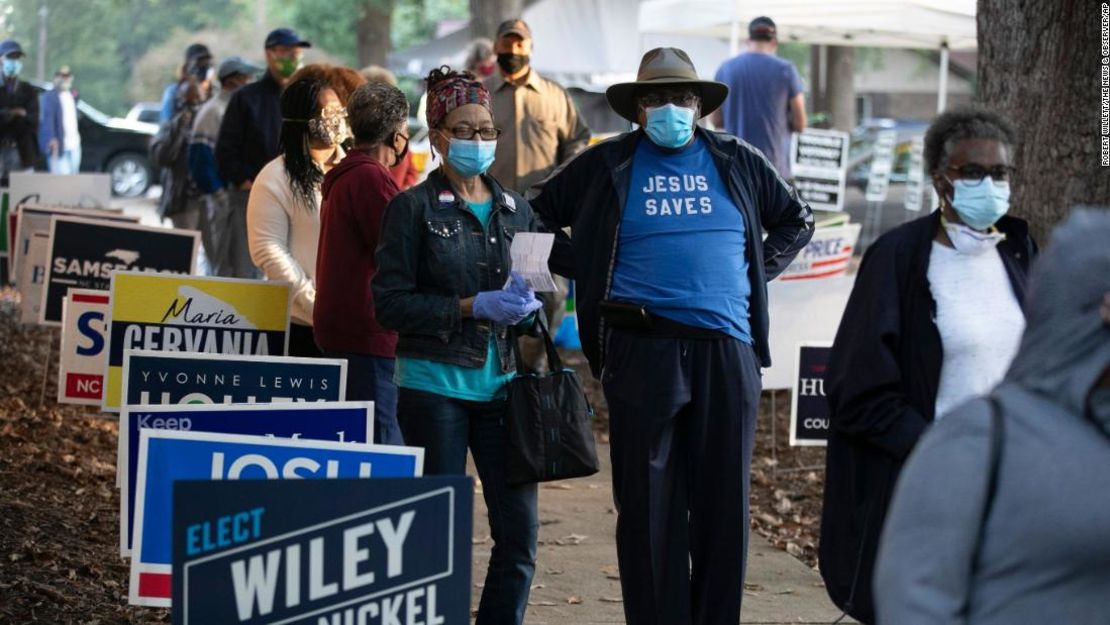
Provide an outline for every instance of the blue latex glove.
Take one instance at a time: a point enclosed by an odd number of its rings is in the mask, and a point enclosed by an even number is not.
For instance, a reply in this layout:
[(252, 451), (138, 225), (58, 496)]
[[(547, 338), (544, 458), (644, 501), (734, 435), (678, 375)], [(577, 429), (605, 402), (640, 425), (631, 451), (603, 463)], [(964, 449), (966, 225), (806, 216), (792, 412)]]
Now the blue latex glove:
[(515, 325), (521, 322), (529, 315), (542, 307), (542, 303), (527, 286), (517, 274), (506, 288), (502, 290), (481, 292), (476, 295), (473, 304), (473, 318), (488, 320), (504, 325)]

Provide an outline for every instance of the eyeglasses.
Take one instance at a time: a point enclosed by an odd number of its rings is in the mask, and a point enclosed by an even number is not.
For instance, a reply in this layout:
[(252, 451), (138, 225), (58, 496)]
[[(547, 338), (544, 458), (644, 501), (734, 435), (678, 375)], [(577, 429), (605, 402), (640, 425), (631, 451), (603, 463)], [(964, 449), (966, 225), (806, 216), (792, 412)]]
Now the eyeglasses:
[(690, 90), (681, 90), (677, 91), (655, 91), (643, 94), (639, 96), (639, 105), (645, 108), (653, 108), (669, 104), (673, 104), (677, 106), (690, 108), (694, 107), (700, 103), (700, 98), (698, 94)]
[(502, 129), (490, 126), (490, 127), (475, 128), (465, 124), (454, 127), (442, 129), (443, 132), (450, 133), (453, 137), (463, 140), (472, 140), (477, 134), (482, 140), (489, 141), (496, 140), (502, 133)]
[(988, 167), (978, 164), (971, 163), (956, 167), (947, 167), (948, 171), (956, 172), (957, 178), (967, 181), (973, 186), (977, 186), (988, 176), (995, 182), (1008, 182), (1015, 170), (1014, 166), (1004, 165), (997, 165), (992, 167)]

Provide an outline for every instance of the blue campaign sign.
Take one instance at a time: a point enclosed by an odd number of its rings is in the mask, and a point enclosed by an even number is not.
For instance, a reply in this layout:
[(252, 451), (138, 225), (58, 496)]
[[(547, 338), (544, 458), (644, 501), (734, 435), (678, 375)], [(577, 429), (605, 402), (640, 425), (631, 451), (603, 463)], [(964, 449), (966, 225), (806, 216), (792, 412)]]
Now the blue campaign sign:
[(465, 476), (439, 476), (416, 479), (279, 481), (247, 485), (233, 482), (176, 482), (174, 492), (172, 598), (175, 625), (205, 625), (213, 623), (268, 624), (387, 624), (464, 625), (470, 622), (470, 596), (472, 484)]
[(423, 449), (383, 445), (370, 445), (171, 430), (142, 429), (140, 435), (137, 494), (135, 506), (134, 545), (131, 562), (130, 602), (135, 605), (169, 607), (170, 601), (172, 495), (173, 483), (180, 480), (332, 479), (344, 478), (415, 477), (422, 475)]
[(302, 358), (276, 356), (259, 356), (142, 350), (127, 350), (123, 359), (122, 404), (255, 403), (290, 401), (338, 401), (345, 398), (347, 360), (341, 359)]
[(146, 428), (279, 437), (342, 442), (373, 443), (373, 402), (334, 402), (305, 404), (229, 405), (163, 405), (124, 407), (121, 414), (117, 470), (120, 475), (120, 549), (123, 556), (130, 555), (135, 504), (140, 429)]

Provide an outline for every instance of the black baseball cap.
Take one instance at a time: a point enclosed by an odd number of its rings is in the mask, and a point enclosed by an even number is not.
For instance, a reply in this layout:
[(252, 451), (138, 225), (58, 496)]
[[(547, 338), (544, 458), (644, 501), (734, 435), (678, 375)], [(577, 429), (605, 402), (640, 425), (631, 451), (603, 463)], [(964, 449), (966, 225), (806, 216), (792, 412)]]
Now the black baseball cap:
[(532, 39), (532, 34), (527, 24), (522, 19), (512, 19), (502, 22), (498, 27), (496, 37), (499, 39), (504, 36), (511, 34), (515, 34), (523, 39)]
[(300, 47), (307, 48), (313, 45), (309, 42), (302, 39), (294, 30), (287, 28), (277, 28), (268, 34), (265, 41), (264, 47), (269, 48), (281, 45), (281, 46)]
[(207, 46), (201, 43), (194, 43), (187, 47), (185, 54), (185, 60), (187, 62), (206, 57), (210, 59), (212, 58), (212, 54)]
[(776, 23), (770, 18), (763, 15), (752, 20), (749, 24), (749, 38), (753, 40), (764, 41), (769, 41), (776, 38)]

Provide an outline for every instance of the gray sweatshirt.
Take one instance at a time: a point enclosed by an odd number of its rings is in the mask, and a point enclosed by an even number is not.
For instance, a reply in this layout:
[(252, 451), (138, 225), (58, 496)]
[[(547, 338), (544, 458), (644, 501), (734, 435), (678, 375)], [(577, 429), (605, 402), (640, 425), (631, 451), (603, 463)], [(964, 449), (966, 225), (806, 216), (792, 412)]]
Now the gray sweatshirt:
[(995, 499), (983, 532), (983, 544), (977, 544), (988, 483), (991, 420), (989, 401), (977, 398), (956, 409), (927, 432), (903, 469), (881, 540), (874, 583), (879, 625), (971, 624), (978, 625), (1110, 624), (1110, 425), (1104, 421), (1108, 406), (1105, 391), (1092, 392), (1110, 362), (1110, 329), (1100, 320), (1099, 304), (1110, 289), (1110, 211), (1077, 210), (1055, 233), (1052, 243), (1033, 268), (1027, 304), (1028, 324), (1018, 353), (1004, 381), (994, 390), (1005, 424)]

